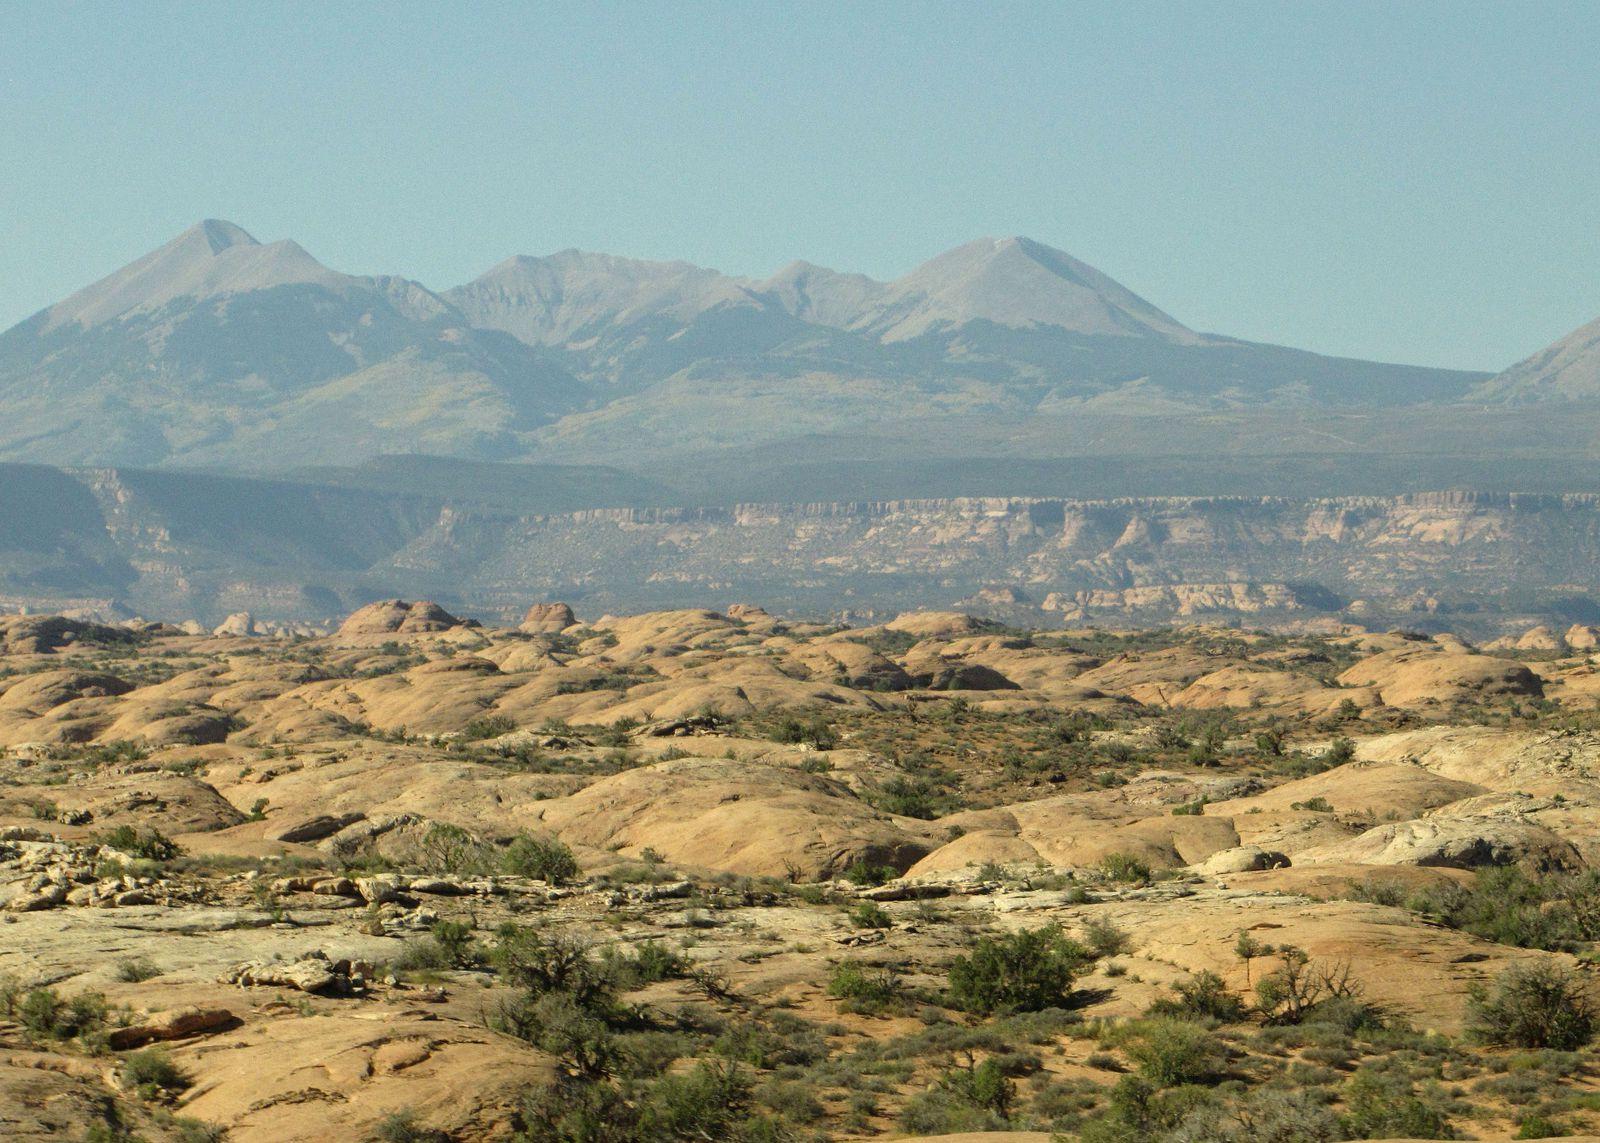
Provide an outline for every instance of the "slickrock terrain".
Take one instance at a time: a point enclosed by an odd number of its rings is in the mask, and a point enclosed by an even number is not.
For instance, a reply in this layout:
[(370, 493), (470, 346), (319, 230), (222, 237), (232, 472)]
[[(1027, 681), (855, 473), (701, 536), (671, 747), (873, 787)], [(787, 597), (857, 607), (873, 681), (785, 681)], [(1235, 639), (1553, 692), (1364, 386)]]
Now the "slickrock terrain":
[(751, 605), (578, 619), (566, 604), (523, 602), (518, 625), (480, 626), (428, 601), (383, 600), (318, 634), (294, 637), (33, 616), (0, 617), (0, 1138), (121, 1140), (836, 1140), (881, 1138), (1265, 1143), (1370, 1138), (1536, 1138), (1600, 1128), (1593, 951), (1600, 934), (1600, 699), (1593, 628), (1550, 629), (1482, 649), (1458, 638), (1342, 627), (1289, 636), (1203, 627), (1033, 632), (943, 610), (855, 628), (791, 621)]

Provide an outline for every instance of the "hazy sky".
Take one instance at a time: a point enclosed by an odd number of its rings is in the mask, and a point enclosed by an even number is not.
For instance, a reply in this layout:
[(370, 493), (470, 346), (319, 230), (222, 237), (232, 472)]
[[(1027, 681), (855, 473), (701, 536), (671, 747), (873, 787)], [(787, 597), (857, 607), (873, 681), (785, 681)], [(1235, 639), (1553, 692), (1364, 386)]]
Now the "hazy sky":
[(1600, 314), (1600, 18), (1595, 4), (1477, 3), (942, 4), (866, 0), (853, 4), (161, 4), (4, 3), (0, 21), (0, 328), (17, 321), (209, 216), (234, 220), (264, 241), (292, 236), (334, 269), (405, 274), (440, 289), (468, 280), (506, 256), (574, 246), (766, 275), (794, 257), (889, 278), (946, 248), (978, 235), (1028, 234), (1094, 264), (1191, 326), (1328, 352), (1411, 362), (1497, 369)]

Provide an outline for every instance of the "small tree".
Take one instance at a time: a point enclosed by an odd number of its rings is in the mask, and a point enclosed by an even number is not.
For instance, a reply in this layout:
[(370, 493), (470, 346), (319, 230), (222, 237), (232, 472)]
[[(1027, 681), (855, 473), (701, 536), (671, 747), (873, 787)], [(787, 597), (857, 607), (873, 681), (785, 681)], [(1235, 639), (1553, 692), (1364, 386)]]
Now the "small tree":
[(1094, 957), (1083, 945), (1066, 937), (1058, 925), (1052, 924), (1033, 930), (1023, 930), (997, 938), (981, 938), (970, 954), (958, 957), (949, 970), (950, 992), (956, 1004), (973, 1012), (1032, 1011), (1063, 1006), (1068, 1002), (1074, 980), (1089, 969)]
[(502, 868), (508, 873), (545, 881), (552, 885), (559, 885), (579, 876), (580, 868), (572, 850), (555, 838), (539, 838), (524, 833), (513, 839), (502, 856)]
[(1269, 1024), (1293, 1025), (1302, 1023), (1315, 1006), (1327, 1000), (1356, 998), (1361, 992), (1360, 983), (1352, 979), (1349, 963), (1345, 961), (1314, 962), (1304, 950), (1293, 946), (1283, 946), (1276, 950), (1279, 966), (1258, 981), (1255, 987), (1257, 1008)]

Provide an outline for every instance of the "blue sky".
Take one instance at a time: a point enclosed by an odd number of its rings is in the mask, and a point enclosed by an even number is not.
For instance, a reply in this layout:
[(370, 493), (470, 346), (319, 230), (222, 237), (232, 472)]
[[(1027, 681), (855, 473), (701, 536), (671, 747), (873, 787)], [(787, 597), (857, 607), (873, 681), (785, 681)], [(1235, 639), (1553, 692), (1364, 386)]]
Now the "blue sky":
[(795, 257), (890, 278), (946, 248), (979, 235), (1026, 234), (1092, 263), (1192, 326), (1336, 354), (1498, 369), (1600, 314), (1600, 21), (1595, 4), (1364, 3), (844, 4), (162, 4), (9, 3), (0, 18), (0, 326), (7, 326), (207, 217), (230, 218), (264, 240), (292, 237), (337, 270), (402, 273), (441, 289), (469, 279), (508, 255), (579, 247), (765, 275)]

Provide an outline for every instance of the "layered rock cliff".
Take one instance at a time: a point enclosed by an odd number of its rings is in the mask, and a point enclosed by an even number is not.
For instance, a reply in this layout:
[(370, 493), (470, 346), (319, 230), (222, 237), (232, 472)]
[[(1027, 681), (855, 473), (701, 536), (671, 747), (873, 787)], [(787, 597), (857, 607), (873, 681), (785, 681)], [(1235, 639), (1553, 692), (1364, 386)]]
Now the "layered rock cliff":
[(1392, 497), (1067, 499), (976, 498), (589, 510), (555, 514), (525, 514), (440, 504), (417, 496), (242, 479), (125, 473), (99, 468), (0, 482), (0, 515), (34, 523), (0, 541), (0, 600), (37, 607), (118, 601), (134, 611), (214, 620), (237, 609), (277, 618), (318, 618), (372, 598), (421, 595), (485, 617), (515, 619), (539, 599), (569, 599), (582, 614), (749, 599), (810, 614), (868, 616), (914, 606), (961, 604), (990, 613), (1067, 621), (1121, 616), (1133, 620), (1240, 616), (1259, 622), (1330, 614), (1479, 613), (1487, 620), (1560, 606), (1567, 621), (1583, 621), (1600, 559), (1600, 497), (1434, 493)]

